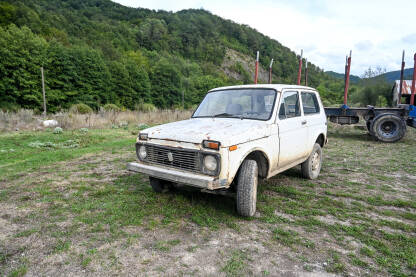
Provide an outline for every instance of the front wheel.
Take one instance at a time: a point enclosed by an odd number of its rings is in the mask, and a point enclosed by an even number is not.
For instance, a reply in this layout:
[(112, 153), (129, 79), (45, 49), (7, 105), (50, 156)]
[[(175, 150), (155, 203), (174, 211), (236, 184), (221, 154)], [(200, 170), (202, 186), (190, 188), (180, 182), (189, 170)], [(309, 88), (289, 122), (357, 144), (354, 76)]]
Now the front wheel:
[(311, 179), (316, 179), (319, 175), (321, 168), (323, 158), (322, 155), (322, 150), (321, 146), (317, 143), (315, 143), (312, 151), (310, 155), (306, 161), (301, 164), (301, 169), (302, 175), (304, 178)]
[(150, 177), (149, 175), (149, 181), (152, 188), (154, 192), (161, 193), (167, 191), (169, 188), (170, 183), (168, 181), (162, 180), (154, 177)]
[(256, 210), (257, 193), (258, 177), (258, 166), (256, 161), (252, 160), (245, 160), (242, 165), (240, 169), (239, 175), (237, 181), (237, 192), (236, 203), (238, 215), (239, 214), (243, 216), (249, 217), (254, 215)]

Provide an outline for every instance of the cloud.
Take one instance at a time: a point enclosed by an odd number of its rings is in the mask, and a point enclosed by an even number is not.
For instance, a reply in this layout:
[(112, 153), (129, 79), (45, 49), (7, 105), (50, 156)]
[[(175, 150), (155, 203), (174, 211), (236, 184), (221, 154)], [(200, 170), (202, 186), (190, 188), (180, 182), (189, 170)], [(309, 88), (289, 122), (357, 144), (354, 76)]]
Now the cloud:
[(412, 33), (414, 34), (410, 34), (405, 36), (401, 39), (404, 43), (411, 44), (415, 45), (416, 43), (416, 33)]
[(367, 40), (363, 41), (361, 41), (355, 44), (354, 48), (358, 50), (363, 51), (371, 50), (373, 47), (373, 43), (371, 41)]

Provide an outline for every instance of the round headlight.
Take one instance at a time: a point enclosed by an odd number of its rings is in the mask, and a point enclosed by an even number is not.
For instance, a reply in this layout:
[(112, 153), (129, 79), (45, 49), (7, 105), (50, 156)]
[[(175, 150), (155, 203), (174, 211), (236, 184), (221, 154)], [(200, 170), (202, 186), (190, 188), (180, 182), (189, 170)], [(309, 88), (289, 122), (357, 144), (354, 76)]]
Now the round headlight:
[(217, 161), (215, 157), (211, 155), (208, 155), (204, 157), (204, 165), (207, 170), (211, 171), (215, 171), (217, 168)]
[(147, 157), (146, 147), (142, 145), (142, 146), (139, 147), (139, 149), (138, 154), (140, 159), (143, 160)]

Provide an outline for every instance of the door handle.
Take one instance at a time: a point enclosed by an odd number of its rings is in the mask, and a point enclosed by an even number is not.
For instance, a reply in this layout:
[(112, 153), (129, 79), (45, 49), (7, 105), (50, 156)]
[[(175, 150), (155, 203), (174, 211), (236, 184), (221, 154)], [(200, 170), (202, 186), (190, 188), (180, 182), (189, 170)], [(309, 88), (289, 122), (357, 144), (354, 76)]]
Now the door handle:
[(304, 125), (308, 122), (305, 120), (300, 123), (303, 125)]

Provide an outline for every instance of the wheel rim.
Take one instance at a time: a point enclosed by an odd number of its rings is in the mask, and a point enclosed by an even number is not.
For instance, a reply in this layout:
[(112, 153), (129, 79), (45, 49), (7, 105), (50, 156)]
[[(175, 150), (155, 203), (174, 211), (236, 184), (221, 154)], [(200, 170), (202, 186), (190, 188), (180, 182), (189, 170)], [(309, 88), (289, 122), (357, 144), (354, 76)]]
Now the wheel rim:
[(391, 138), (395, 137), (398, 133), (398, 127), (396, 123), (392, 121), (387, 121), (380, 124), (380, 125), (378, 129), (380, 135), (386, 138)]
[(313, 154), (312, 159), (312, 171), (314, 171), (314, 172), (318, 170), (320, 166), (320, 155), (317, 151)]

